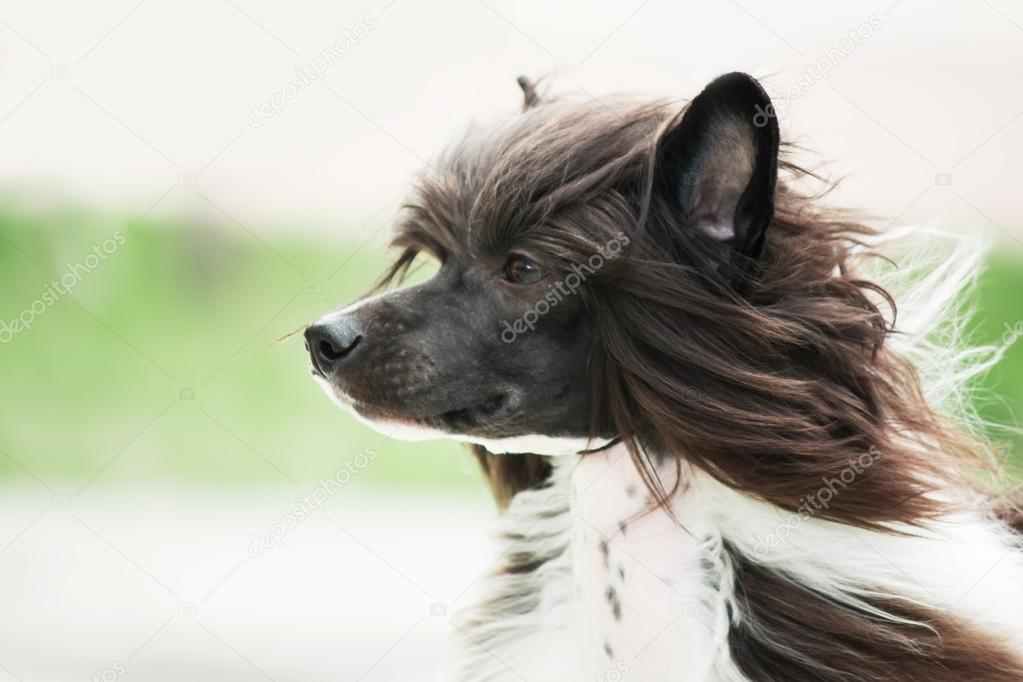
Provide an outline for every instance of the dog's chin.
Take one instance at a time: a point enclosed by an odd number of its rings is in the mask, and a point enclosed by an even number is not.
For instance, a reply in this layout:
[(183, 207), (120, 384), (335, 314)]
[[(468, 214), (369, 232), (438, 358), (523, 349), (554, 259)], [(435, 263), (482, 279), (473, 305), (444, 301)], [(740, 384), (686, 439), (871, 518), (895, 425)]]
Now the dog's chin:
[[(434, 404), (412, 405), (392, 405), (366, 401), (354, 396), (345, 389), (314, 371), (312, 375), (328, 395), (339, 405), (361, 421), (384, 433), (390, 433), (398, 426), (396, 437), (400, 438), (410, 430), (426, 433), (437, 433), (439, 437), (468, 436), (474, 434), (500, 437), (508, 434), (502, 433), (502, 427), (518, 401), (513, 390), (497, 390), (479, 399), (453, 405)], [(423, 438), (403, 438), (409, 440), (422, 440)]]
[(513, 391), (497, 391), (475, 404), (439, 412), (425, 412), (399, 411), (360, 402), (314, 371), (312, 376), (332, 400), (362, 423), (389, 438), (413, 442), (440, 439), (449, 439), (482, 446), (493, 454), (516, 454), (527, 453), (556, 456), (574, 454), (606, 446), (613, 439), (607, 438), (590, 439), (584, 436), (553, 436), (512, 430), (506, 422), (518, 399)]

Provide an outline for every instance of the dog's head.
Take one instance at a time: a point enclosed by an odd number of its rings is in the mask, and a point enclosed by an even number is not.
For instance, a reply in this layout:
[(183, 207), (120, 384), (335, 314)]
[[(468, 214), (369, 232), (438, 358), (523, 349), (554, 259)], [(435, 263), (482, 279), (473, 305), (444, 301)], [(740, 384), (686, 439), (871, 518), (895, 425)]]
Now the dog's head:
[(673, 321), (631, 318), (620, 297), (659, 295), (645, 288), (658, 277), (658, 264), (672, 264), (661, 276), (689, 278), (701, 290), (736, 288), (753, 268), (772, 214), (777, 172), (778, 131), (769, 99), (756, 81), (743, 74), (729, 74), (713, 82), (681, 112), (671, 104), (537, 102), (530, 87), (526, 110), (492, 130), (471, 132), (421, 178), (393, 239), (402, 252), (389, 275), (403, 274), (420, 254), (434, 257), (440, 265), (435, 275), (424, 283), (373, 297), (321, 318), (305, 330), (314, 376), (334, 398), (383, 432), (412, 439), (445, 435), (485, 446), (491, 452), (571, 453), (601, 446), (622, 433), (610, 405), (631, 399), (621, 389), (608, 391), (606, 379), (617, 371), (613, 359), (634, 349), (609, 346), (608, 326), (684, 324), (684, 315)]

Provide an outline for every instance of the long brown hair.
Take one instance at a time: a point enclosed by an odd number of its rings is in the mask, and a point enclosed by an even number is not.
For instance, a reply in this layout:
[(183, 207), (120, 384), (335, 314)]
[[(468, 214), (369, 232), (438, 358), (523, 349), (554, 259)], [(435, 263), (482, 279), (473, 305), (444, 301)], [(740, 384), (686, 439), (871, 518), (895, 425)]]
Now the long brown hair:
[[(821, 516), (859, 526), (918, 521), (940, 514), (946, 504), (931, 493), (937, 490), (975, 490), (978, 471), (992, 467), (973, 436), (939, 417), (925, 399), (914, 366), (890, 348), (889, 339), (898, 333), (894, 298), (860, 272), (874, 230), (848, 216), (821, 208), (818, 195), (795, 190), (814, 178), (782, 156), (775, 209), (755, 275), (741, 292), (715, 276), (711, 265), (721, 254), (681, 223), (670, 200), (655, 188), (657, 143), (678, 118), (677, 107), (667, 103), (541, 101), (479, 145), (480, 137), (472, 134), (440, 161), (438, 173), (423, 179), (415, 205), (416, 221), (429, 220), (432, 240), (459, 240), (472, 225), (473, 239), (488, 231), (532, 230), (564, 263), (582, 263), (619, 231), (631, 238), (623, 256), (593, 274), (582, 292), (598, 327), (591, 360), (595, 421), (612, 420), (657, 500), (666, 499), (647, 452), (673, 456), (697, 465), (728, 485), (791, 511), (825, 479), (838, 477), (866, 452), (881, 454), (848, 492), (835, 498)], [(508, 462), (476, 449), (501, 500), (542, 480), (549, 468), (525, 455)], [(417, 253), (398, 232), (396, 243), (406, 247), (384, 281), (405, 270)]]

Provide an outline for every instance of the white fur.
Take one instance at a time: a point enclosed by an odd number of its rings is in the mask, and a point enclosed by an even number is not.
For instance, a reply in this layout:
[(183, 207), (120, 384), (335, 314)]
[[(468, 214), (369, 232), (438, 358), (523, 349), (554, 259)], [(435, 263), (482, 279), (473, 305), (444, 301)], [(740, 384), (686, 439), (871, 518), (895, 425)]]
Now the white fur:
[[(998, 523), (968, 512), (941, 520), (906, 536), (856, 529), (807, 516), (794, 525), (790, 513), (729, 489), (702, 472), (684, 469), (681, 491), (671, 502), (681, 527), (662, 510), (634, 519), (649, 500), (623, 445), (599, 453), (560, 460), (552, 488), (518, 494), (501, 525), (502, 532), (526, 539), (512, 543), (505, 551), (543, 556), (556, 552), (560, 555), (534, 574), (493, 576), (456, 618), (456, 644), (449, 681), (527, 680), (534, 682), (613, 680), (732, 682), (746, 680), (731, 658), (727, 634), (741, 608), (735, 602), (731, 559), (724, 545), (837, 601), (871, 610), (880, 618), (898, 619), (867, 604), (879, 597), (892, 597), (946, 611), (1023, 649), (1023, 554), (1015, 537)], [(785, 527), (790, 529), (783, 542), (764, 551), (762, 539)], [(611, 585), (621, 600), (621, 620), (615, 619), (606, 594)], [(503, 613), (485, 603), (496, 598), (507, 604)], [(660, 474), (670, 487), (674, 472), (666, 469)], [(606, 565), (600, 542), (608, 545)]]
[(586, 663), (587, 646), (576, 594), (572, 555), (568, 549), (572, 541), (573, 520), (569, 512), (568, 469), (562, 466), (555, 475), (556, 484), (549, 489), (529, 490), (518, 493), (501, 519), (497, 531), (509, 543), (501, 548), (501, 556), (517, 554), (552, 557), (535, 571), (511, 575), (499, 572), (486, 576), (466, 598), (453, 604), (459, 611), (453, 618), (453, 647), (445, 680), (530, 680), (571, 680), (577, 677)]

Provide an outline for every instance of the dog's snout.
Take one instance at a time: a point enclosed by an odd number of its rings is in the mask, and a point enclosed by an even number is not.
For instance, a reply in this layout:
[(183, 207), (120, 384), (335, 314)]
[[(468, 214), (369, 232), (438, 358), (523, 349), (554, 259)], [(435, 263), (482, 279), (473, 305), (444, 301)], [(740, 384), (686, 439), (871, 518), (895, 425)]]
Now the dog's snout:
[(361, 327), (349, 314), (336, 319), (318, 321), (308, 327), (305, 332), (306, 343), (314, 366), (320, 373), (325, 375), (333, 370), (349, 356), (362, 341), (364, 336)]

